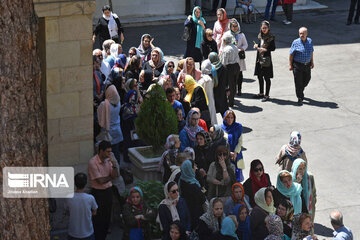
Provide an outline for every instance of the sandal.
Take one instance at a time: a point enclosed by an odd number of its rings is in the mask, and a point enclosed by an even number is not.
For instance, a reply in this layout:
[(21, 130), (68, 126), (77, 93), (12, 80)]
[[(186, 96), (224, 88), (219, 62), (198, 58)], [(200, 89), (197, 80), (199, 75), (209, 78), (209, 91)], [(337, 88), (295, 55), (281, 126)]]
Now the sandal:
[(269, 100), (269, 96), (264, 96), (264, 98), (260, 101), (265, 102)]

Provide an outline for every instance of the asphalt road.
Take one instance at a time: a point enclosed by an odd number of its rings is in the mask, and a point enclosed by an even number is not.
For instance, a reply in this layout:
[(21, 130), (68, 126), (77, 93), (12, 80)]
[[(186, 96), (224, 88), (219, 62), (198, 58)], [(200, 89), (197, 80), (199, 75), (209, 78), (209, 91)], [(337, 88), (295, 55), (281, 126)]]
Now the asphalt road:
[[(283, 15), (277, 16), (278, 22), (271, 22), (271, 31), (276, 37), (276, 50), (273, 54), (274, 70), (270, 95), (271, 101), (263, 103), (251, 97), (258, 92), (258, 84), (256, 79), (253, 75), (256, 55), (250, 43), (257, 38), (260, 21), (249, 25), (243, 24), (242, 29), (246, 36), (250, 46), (246, 54), (247, 69), (244, 73), (243, 95), (236, 99), (235, 111), (239, 122), (245, 127), (245, 131), (243, 143), (247, 150), (243, 152), (247, 168), (243, 174), (247, 177), (251, 160), (258, 158), (262, 160), (265, 166), (265, 170), (270, 174), (272, 182), (276, 183), (277, 169), (274, 159), (281, 146), (288, 142), (290, 132), (294, 130), (300, 131), (302, 135), (302, 146), (308, 158), (310, 171), (314, 174), (317, 192), (315, 231), (322, 239), (330, 239), (332, 231), (329, 219), (329, 214), (332, 209), (340, 209), (344, 215), (344, 223), (352, 229), (355, 239), (360, 238), (360, 187), (357, 179), (360, 175), (359, 156), (360, 142), (358, 138), (360, 134), (360, 93), (360, 25), (345, 26), (350, 0), (342, 1), (320, 0), (319, 3), (330, 6), (325, 10), (295, 13), (293, 24), (286, 26), (281, 23)], [(305, 92), (304, 106), (297, 106), (292, 72), (288, 71), (288, 55), (290, 46), (293, 39), (297, 38), (298, 30), (300, 26), (306, 26), (313, 41), (315, 50), (314, 55), (315, 67), (312, 71), (312, 78)], [(167, 58), (178, 59), (185, 52), (185, 43), (181, 39), (183, 24), (163, 24), (158, 26), (135, 27), (126, 29), (126, 39), (123, 48), (127, 50), (132, 46), (138, 46), (142, 33), (149, 33), (155, 37), (155, 45), (161, 47)], [(213, 27), (213, 22), (208, 22), (207, 27)], [(220, 122), (221, 117), (217, 115)]]

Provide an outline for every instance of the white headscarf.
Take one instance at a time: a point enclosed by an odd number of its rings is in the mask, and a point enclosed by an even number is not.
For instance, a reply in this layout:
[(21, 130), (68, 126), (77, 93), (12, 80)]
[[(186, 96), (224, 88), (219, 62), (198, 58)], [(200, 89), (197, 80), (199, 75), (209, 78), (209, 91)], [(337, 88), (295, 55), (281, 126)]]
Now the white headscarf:
[(109, 20), (107, 27), (108, 25), (109, 35), (110, 33), (110, 38), (115, 37), (113, 36), (118, 36), (118, 27), (116, 23), (115, 18), (119, 18), (118, 17), (115, 13), (110, 12), (110, 17), (106, 17), (105, 13), (104, 15), (103, 13), (103, 18), (107, 20), (108, 22)]
[(118, 55), (118, 50), (119, 44), (115, 43), (111, 45), (110, 49), (111, 57), (112, 55), (115, 59), (117, 58), (119, 54)]
[[(170, 211), (172, 217), (172, 221), (180, 220), (180, 219), (176, 206), (179, 200), (179, 196), (175, 199), (171, 199), (171, 198), (170, 194), (168, 190), (168, 186), (170, 183), (174, 183), (174, 185), (172, 186), (178, 185), (175, 182), (171, 181), (172, 182), (167, 182), (164, 187), (164, 191), (165, 199), (160, 202), (159, 206), (162, 204), (166, 205)], [(157, 222), (159, 222), (160, 224), (161, 230), (162, 228), (162, 224), (161, 224), (159, 214), (158, 214), (157, 218)]]

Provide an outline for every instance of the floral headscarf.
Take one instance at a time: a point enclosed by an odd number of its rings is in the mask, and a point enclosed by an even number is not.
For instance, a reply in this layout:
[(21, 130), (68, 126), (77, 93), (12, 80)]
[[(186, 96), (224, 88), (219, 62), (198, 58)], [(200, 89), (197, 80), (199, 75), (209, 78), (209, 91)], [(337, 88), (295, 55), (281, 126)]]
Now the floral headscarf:
[(190, 110), (187, 116), (186, 122), (186, 126), (184, 128), (190, 140), (194, 142), (196, 141), (196, 133), (202, 130), (204, 130), (199, 126), (191, 126), (191, 123), (190, 123), (192, 115), (196, 113), (197, 115), (198, 113), (196, 111), (192, 110)]
[(302, 214), (296, 214), (295, 216), (294, 214), (293, 222), (292, 235), (292, 239), (302, 239), (310, 235), (311, 235), (312, 229), (309, 231), (305, 231), (303, 230), (301, 225), (300, 220)]
[(268, 225), (269, 235), (264, 239), (267, 240), (282, 240), (282, 236), (284, 235), (283, 230), (283, 225), (282, 221), (280, 217), (274, 214), (275, 215), (272, 215), (268, 216)]
[[(218, 198), (212, 198), (210, 201), (209, 206), (206, 213), (203, 214), (200, 218), (201, 220), (205, 222), (208, 227), (212, 232), (213, 233), (218, 232), (220, 229), (219, 222), (217, 218), (215, 217), (213, 212), (214, 200)], [(225, 218), (225, 214), (223, 212), (223, 214), (221, 217), (221, 221)]]
[(285, 148), (285, 152), (289, 159), (293, 161), (301, 155), (303, 151), (300, 145), (301, 143), (301, 134), (297, 131), (293, 131), (291, 134), (289, 142), (286, 146)]

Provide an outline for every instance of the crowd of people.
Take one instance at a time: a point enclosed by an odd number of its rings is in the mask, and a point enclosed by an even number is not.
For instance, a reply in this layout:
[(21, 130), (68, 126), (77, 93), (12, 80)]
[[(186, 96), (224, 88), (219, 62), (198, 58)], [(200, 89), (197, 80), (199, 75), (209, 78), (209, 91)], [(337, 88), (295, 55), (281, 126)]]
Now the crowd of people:
[[(246, 166), (243, 155), (243, 126), (239, 123), (233, 110), (235, 95), (241, 95), (243, 77), (242, 72), (246, 70), (245, 51), (248, 47), (246, 37), (236, 19), (228, 19), (224, 8), (216, 9), (217, 19), (212, 30), (207, 27), (200, 7), (194, 7), (192, 15), (188, 16), (184, 24), (185, 29), (183, 39), (187, 40), (184, 58), (175, 66), (174, 61), (165, 61), (163, 50), (154, 44), (154, 38), (148, 34), (142, 34), (139, 47), (131, 47), (126, 55), (120, 45), (125, 38), (124, 31), (116, 14), (112, 13), (109, 6), (103, 6), (103, 15), (94, 31), (93, 40), (97, 38), (102, 49), (94, 49), (93, 54), (94, 139), (97, 144), (98, 153), (89, 161), (88, 170), (92, 196), (83, 192), (87, 179), (84, 173), (75, 176), (76, 198), (68, 201), (70, 213), (69, 239), (105, 239), (110, 225), (113, 195), (121, 202), (124, 234), (122, 239), (151, 239), (150, 222), (157, 221), (162, 231), (164, 240), (189, 239), (253, 239), (257, 240), (288, 239), (317, 239), (312, 228), (315, 215), (316, 193), (314, 177), (308, 170), (308, 160), (301, 146), (301, 134), (296, 131), (291, 133), (289, 142), (281, 147), (274, 163), (280, 165), (276, 183), (272, 184), (262, 162), (258, 158), (250, 162), (249, 178), (245, 180), (243, 172)], [(135, 119), (154, 84), (162, 85), (166, 99), (177, 115), (178, 132), (167, 137), (164, 152), (159, 163), (165, 198), (156, 209), (150, 209), (144, 200), (144, 194), (139, 186), (132, 187), (124, 200), (124, 186), (119, 185), (120, 170), (119, 163), (123, 160), (131, 170), (131, 162), (128, 155), (128, 148), (142, 144), (141, 140), (136, 138)], [(259, 94), (254, 96), (267, 102), (270, 98), (270, 89), (273, 72), (271, 52), (275, 50), (275, 37), (270, 31), (270, 22), (262, 21), (257, 42), (253, 44), (257, 52), (255, 72), (259, 81)], [(303, 92), (310, 79), (310, 70), (313, 66), (313, 49), (311, 39), (307, 37), (307, 29), (303, 27), (299, 31), (300, 38), (294, 41), (290, 50), (289, 69), (294, 71), (296, 93), (300, 104), (304, 97)], [(350, 230), (344, 227), (338, 213), (333, 213), (331, 218), (340, 233), (352, 234)], [(217, 122), (217, 112), (224, 118), (221, 124)], [(200, 64), (201, 68), (197, 70), (195, 62)], [(74, 221), (83, 223), (76, 227)]]

